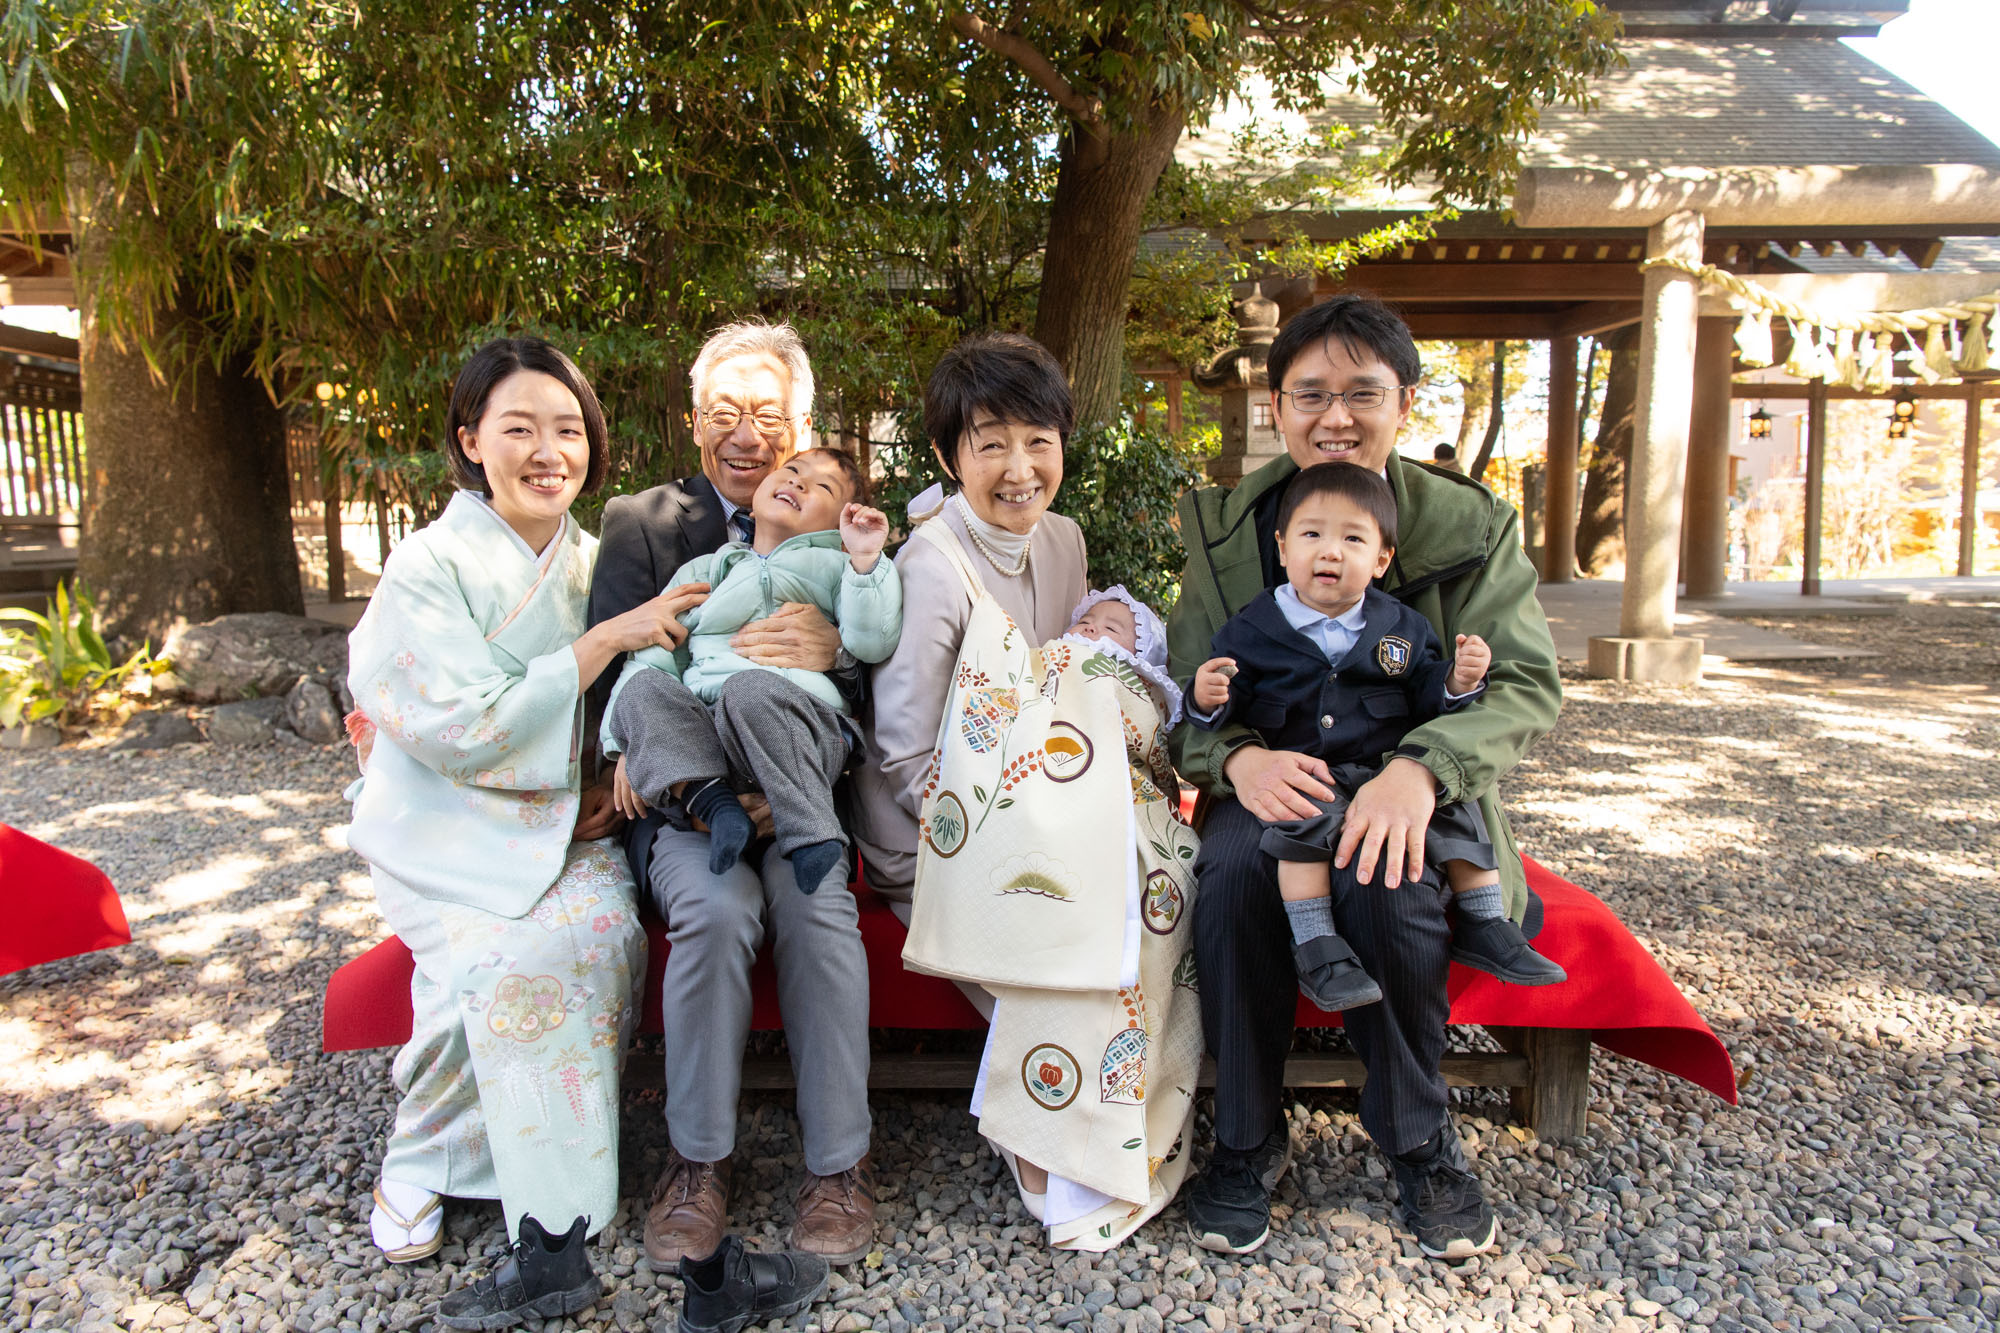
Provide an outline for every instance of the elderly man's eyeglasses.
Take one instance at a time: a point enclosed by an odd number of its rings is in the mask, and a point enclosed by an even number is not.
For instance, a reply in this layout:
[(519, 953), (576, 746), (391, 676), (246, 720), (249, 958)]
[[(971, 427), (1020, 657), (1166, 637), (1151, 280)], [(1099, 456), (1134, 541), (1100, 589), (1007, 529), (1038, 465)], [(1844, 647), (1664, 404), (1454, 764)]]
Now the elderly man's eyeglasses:
[(1338, 400), (1350, 412), (1367, 412), (1381, 407), (1391, 393), (1390, 389), (1378, 386), (1362, 386), (1343, 393), (1314, 388), (1279, 391), (1279, 398), (1290, 398), (1293, 408), (1311, 417), (1322, 414)]
[[(782, 434), (794, 418), (775, 409), (761, 409), (748, 415), (754, 429), (762, 436), (773, 438)], [(720, 404), (704, 410), (700, 414), (707, 424), (722, 432), (733, 431), (746, 414), (728, 404)]]

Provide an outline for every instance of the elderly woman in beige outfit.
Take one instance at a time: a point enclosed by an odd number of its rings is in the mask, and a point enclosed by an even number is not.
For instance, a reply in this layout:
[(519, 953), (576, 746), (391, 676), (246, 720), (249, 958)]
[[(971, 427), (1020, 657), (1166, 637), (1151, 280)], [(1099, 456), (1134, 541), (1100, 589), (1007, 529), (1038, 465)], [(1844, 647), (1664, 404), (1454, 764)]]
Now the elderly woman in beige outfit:
[[(1074, 420), (1067, 384), (1052, 356), (1029, 339), (1003, 334), (970, 338), (945, 355), (927, 387), (924, 420), (951, 488), (934, 488), (911, 503), (910, 520), (919, 530), (896, 557), (906, 596), (903, 634), (894, 655), (874, 669), (872, 707), (862, 720), (867, 757), (856, 769), (855, 831), (868, 880), (907, 925), (919, 897), (917, 943), (926, 913), (964, 910), (972, 921), (993, 891), (965, 881), (966, 868), (1005, 857), (1000, 826), (1023, 813), (952, 823), (947, 857), (971, 851), (944, 867), (935, 833), (925, 848), (926, 797), (937, 798), (941, 724), (960, 704), (953, 676), (977, 677), (973, 660), (1011, 621), (1013, 652), (1061, 638), (1089, 590), (1083, 533), (1072, 520), (1048, 511), (1062, 483), (1064, 445)], [(1054, 980), (964, 989), (994, 1025), (973, 1112), (1015, 1175), (1028, 1211), (1048, 1224), (1052, 1243), (1096, 1250), (1116, 1244), (1165, 1204), (1185, 1167), (1180, 1142), (1200, 1048), (1190, 973), (1172, 984), (1186, 941), (1136, 927), (1093, 932), (1085, 947), (1134, 975), (1102, 986)], [(1095, 747), (1119, 777), (1071, 787), (1051, 770), (1012, 795), (1039, 802), (1050, 853), (1094, 845), (1117, 871), (1122, 854), (1104, 831), (1133, 826), (1128, 811), (1140, 786), (1162, 805), (1161, 791), (1124, 775), (1127, 745), (1112, 702), (1109, 733)], [(1104, 1156), (1086, 1142), (1116, 1126), (1121, 1165), (1108, 1176), (1079, 1165)], [(1053, 699), (1060, 670), (1036, 648), (1031, 654), (1043, 696)], [(1016, 732), (1031, 773), (1040, 765), (1039, 736)], [(1063, 906), (1052, 909), (1056, 930), (1078, 918)], [(926, 966), (961, 979), (992, 974)], [(1024, 727), (1035, 685), (1019, 697)], [(1063, 1167), (1054, 1180), (1030, 1157)], [(1104, 1069), (1114, 1078), (1100, 1103), (1099, 1080)], [(1044, 1038), (1060, 1056), (1037, 1056)], [(1087, 784), (1098, 797), (1078, 799)]]

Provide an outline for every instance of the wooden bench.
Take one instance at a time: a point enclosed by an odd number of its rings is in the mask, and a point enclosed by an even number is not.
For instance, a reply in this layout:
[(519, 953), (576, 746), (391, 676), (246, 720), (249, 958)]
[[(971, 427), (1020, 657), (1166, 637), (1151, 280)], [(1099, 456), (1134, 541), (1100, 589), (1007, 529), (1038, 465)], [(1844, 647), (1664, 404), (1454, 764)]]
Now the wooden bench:
[[(1499, 1053), (1454, 1052), (1445, 1056), (1444, 1075), (1455, 1086), (1509, 1087), (1516, 1115), (1540, 1136), (1554, 1141), (1585, 1130), (1592, 1043), (1654, 1065), (1709, 1089), (1733, 1104), (1737, 1087), (1727, 1052), (1660, 967), (1600, 900), (1529, 861), (1529, 881), (1543, 901), (1546, 924), (1536, 946), (1567, 968), (1571, 979), (1562, 985), (1534, 989), (1505, 986), (1491, 978), (1454, 965), (1449, 984), (1453, 1025), (1483, 1025), (1504, 1049)], [(861, 932), (869, 961), (872, 1028), (976, 1031), (984, 1022), (952, 983), (902, 968), (903, 927), (875, 894), (857, 884)], [(408, 950), (393, 936), (338, 970), (327, 987), (322, 1046), (330, 1051), (401, 1044), (410, 1034), (409, 981), (413, 965)], [(882, 1088), (971, 1088), (977, 1070), (978, 1054), (883, 1054), (871, 1061), (870, 1085)], [(1352, 1055), (1294, 1053), (1287, 1062), (1286, 1085), (1300, 1088), (1359, 1087), (1366, 1072)], [(650, 954), (642, 1031), (661, 1032), (659, 997), (667, 946), (662, 923), (648, 919)], [(782, 1028), (768, 949), (753, 966), (753, 1030)], [(780, 1057), (751, 1057), (744, 1063), (745, 1088), (790, 1087), (790, 1062)], [(1296, 1020), (1301, 1029), (1333, 1028), (1341, 1021), (1301, 1000)], [(655, 1061), (628, 1070), (631, 1086), (659, 1085)], [(1204, 1065), (1203, 1086), (1212, 1086), (1212, 1067)]]

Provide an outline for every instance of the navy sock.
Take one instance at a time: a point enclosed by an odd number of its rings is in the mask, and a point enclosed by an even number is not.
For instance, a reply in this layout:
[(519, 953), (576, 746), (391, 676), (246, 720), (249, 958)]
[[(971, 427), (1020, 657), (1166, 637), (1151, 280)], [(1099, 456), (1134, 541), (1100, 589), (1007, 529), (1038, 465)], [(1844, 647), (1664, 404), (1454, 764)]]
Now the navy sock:
[(689, 813), (709, 825), (711, 840), (710, 870), (714, 874), (722, 874), (738, 861), (754, 835), (754, 826), (732, 790), (719, 778), (706, 783), (683, 798), (683, 804)]
[(841, 857), (844, 850), (842, 839), (834, 838), (800, 847), (792, 853), (791, 858), (798, 887), (805, 895), (813, 894)]

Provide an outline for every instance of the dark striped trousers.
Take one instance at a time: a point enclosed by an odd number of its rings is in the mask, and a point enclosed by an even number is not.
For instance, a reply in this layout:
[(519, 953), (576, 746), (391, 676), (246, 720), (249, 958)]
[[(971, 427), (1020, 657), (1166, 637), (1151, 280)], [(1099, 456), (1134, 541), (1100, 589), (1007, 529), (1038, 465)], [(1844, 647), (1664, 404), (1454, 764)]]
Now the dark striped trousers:
[[(1276, 1127), (1282, 1112), (1284, 1062), (1292, 1038), (1296, 983), (1289, 928), (1276, 883), (1276, 861), (1258, 848), (1263, 825), (1233, 798), (1213, 802), (1202, 828), (1193, 923), (1201, 1009), (1207, 1048), (1216, 1061), (1215, 1120), (1218, 1142), (1234, 1149), (1253, 1149)], [(1440, 1066), (1445, 1046), (1450, 935), (1445, 909), (1448, 894), (1431, 866), (1420, 882), (1385, 890), (1379, 870), (1372, 885), (1355, 884), (1352, 871), (1330, 865), (1336, 926), (1385, 994), (1381, 1003), (1345, 1011), (1346, 1032), (1369, 1073), (1359, 1101), (1362, 1125), (1380, 1147), (1393, 1154), (1415, 1150), (1434, 1135), (1446, 1118), (1447, 1090)]]

